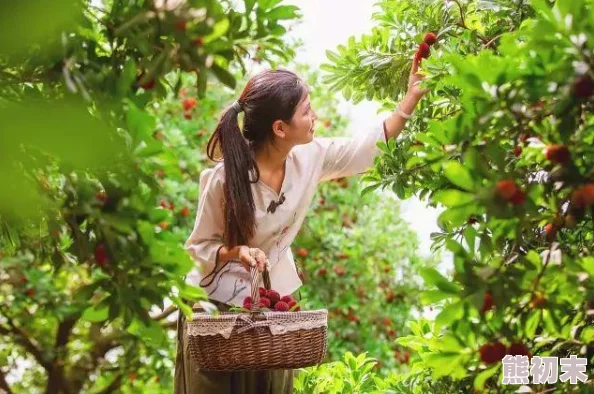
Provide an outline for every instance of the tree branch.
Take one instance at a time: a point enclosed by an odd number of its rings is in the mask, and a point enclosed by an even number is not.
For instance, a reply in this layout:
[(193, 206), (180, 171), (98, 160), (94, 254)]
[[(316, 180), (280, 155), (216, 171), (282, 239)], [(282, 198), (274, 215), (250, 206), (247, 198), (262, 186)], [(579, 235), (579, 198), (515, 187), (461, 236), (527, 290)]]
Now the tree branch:
[(102, 390), (97, 393), (98, 394), (109, 394), (114, 392), (120, 387), (122, 383), (123, 375), (119, 374), (114, 379), (109, 385)]
[(158, 314), (154, 316), (151, 316), (151, 319), (155, 321), (159, 321), (165, 319), (179, 309), (177, 307), (176, 305), (172, 305), (168, 307), (165, 310)]
[(10, 388), (7, 382), (3, 371), (0, 368), (0, 393), (3, 394), (13, 394), (13, 392)]

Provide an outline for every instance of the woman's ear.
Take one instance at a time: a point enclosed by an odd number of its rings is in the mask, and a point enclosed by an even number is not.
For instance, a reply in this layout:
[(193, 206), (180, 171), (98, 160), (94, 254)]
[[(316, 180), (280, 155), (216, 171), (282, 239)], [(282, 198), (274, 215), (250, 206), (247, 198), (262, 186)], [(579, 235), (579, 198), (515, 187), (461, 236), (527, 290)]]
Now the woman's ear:
[(280, 138), (286, 138), (286, 130), (288, 125), (283, 121), (281, 120), (277, 120), (273, 122), (272, 126), (272, 130), (275, 135)]

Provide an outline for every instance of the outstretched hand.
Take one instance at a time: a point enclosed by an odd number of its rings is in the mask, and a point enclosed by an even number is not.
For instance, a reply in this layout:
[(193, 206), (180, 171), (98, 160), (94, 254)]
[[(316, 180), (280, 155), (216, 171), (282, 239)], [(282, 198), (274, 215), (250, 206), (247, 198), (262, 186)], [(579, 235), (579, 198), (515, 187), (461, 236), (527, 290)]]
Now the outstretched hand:
[(420, 83), (424, 80), (424, 76), (418, 73), (420, 63), (422, 59), (418, 56), (414, 56), (413, 62), (409, 76), (408, 93), (409, 94), (419, 99), (429, 91), (429, 89), (424, 89), (420, 87)]

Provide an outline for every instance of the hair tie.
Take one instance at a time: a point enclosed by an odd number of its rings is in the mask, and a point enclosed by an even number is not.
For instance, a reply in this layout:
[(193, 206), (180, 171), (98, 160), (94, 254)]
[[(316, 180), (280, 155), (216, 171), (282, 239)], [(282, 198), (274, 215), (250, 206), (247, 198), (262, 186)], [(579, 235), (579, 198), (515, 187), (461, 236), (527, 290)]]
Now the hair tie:
[(243, 110), (242, 105), (237, 101), (236, 101), (232, 104), (232, 108), (238, 113), (241, 113)]

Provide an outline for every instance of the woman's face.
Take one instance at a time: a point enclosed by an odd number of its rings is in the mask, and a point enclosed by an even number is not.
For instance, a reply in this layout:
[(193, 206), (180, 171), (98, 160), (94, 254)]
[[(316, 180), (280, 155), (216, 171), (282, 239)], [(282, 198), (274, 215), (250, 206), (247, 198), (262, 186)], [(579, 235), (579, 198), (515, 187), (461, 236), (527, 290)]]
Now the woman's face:
[(311, 106), (309, 94), (307, 94), (300, 102), (297, 106), (294, 114), (291, 120), (288, 124), (283, 122), (282, 126), (284, 134), (284, 140), (292, 145), (306, 144), (312, 141), (313, 137), (315, 121), (318, 118)]

